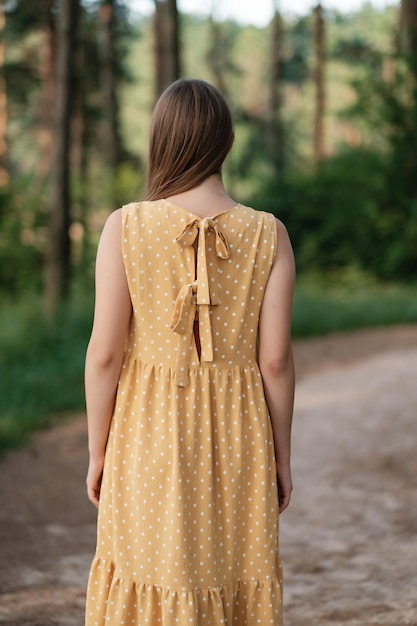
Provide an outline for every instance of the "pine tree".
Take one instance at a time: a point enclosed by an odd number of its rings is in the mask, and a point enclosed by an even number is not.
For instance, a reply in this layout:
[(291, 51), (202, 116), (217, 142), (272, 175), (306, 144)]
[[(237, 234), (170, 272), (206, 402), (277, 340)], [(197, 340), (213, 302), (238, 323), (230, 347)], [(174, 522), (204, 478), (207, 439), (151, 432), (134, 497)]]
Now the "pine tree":
[(44, 0), (43, 5), (45, 9), (45, 19), (42, 29), (42, 39), (41, 64), (39, 70), (41, 82), (42, 95), (40, 101), (41, 105), (40, 116), (40, 143), (42, 150), (38, 171), (40, 179), (44, 179), (50, 173), (52, 165), (52, 154), (53, 132), (52, 122), (53, 118), (54, 96), (54, 63), (56, 48), (55, 20), (53, 12), (53, 0)]
[(284, 152), (285, 148), (284, 144), (283, 109), (283, 78), (282, 74), (283, 60), (282, 56), (283, 44), (283, 24), (281, 15), (278, 8), (278, 4), (275, 0), (274, 5), (274, 15), (271, 26), (270, 61), (269, 100), (268, 106), (267, 141), (268, 152), (270, 157), (276, 168), (278, 173), (282, 172), (284, 165)]
[(325, 154), (324, 141), (325, 97), (325, 22), (323, 14), (323, 9), (319, 1), (314, 10), (314, 35), (315, 57), (314, 82), (315, 86), (315, 107), (313, 137), (313, 148), (314, 162), (319, 163)]
[(417, 0), (401, 0), (400, 11), (400, 34), (402, 51), (409, 57), (414, 59), (413, 66), (412, 68), (415, 78), (417, 78)]
[(212, 0), (211, 13), (209, 17), (209, 48), (207, 54), (207, 63), (213, 76), (213, 82), (218, 89), (227, 97), (227, 83), (226, 76), (227, 70), (230, 65), (230, 47), (226, 39), (224, 29), (224, 22), (216, 19), (216, 15), (218, 8), (218, 0)]
[(48, 235), (48, 247), (46, 260), (45, 304), (47, 312), (51, 315), (55, 314), (60, 303), (68, 294), (70, 277), (70, 239), (69, 235), (70, 219), (70, 138), (73, 73), (73, 65), (72, 61), (74, 52), (76, 27), (79, 8), (79, 0), (61, 0), (57, 26), (57, 53), (55, 73), (54, 120), (53, 126), (54, 134), (51, 206)]
[(176, 0), (155, 0), (154, 27), (155, 65), (156, 70), (155, 79), (155, 88), (156, 98), (160, 95), (169, 84), (179, 78), (181, 74), (180, 51), (180, 22)]
[(7, 104), (7, 93), (6, 84), (4, 76), (4, 68), (5, 46), (4, 40), (5, 16), (3, 2), (0, 5), (0, 186), (7, 185), (9, 178), (7, 164), (7, 127), (8, 123)]
[(121, 141), (119, 127), (119, 107), (117, 95), (117, 82), (115, 62), (116, 55), (115, 50), (115, 0), (103, 0), (99, 10), (100, 47), (101, 67), (101, 80), (103, 100), (103, 115), (104, 119), (103, 130), (103, 137), (104, 151), (106, 162), (115, 176), (117, 168), (121, 161), (122, 153)]

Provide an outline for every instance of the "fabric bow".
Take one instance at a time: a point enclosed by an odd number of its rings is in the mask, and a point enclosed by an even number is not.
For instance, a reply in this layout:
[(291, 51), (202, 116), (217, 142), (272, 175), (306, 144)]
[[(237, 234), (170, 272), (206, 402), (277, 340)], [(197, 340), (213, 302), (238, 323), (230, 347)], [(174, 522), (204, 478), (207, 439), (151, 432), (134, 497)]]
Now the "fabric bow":
[(178, 349), (176, 382), (178, 386), (187, 386), (189, 379), (189, 370), (190, 354), (192, 350), (193, 326), (198, 310), (199, 330), (201, 349), (201, 362), (209, 362), (213, 360), (213, 349), (210, 316), (210, 306), (220, 305), (221, 279), (219, 259), (229, 259), (230, 251), (226, 237), (216, 222), (211, 218), (196, 218), (188, 222), (176, 240), (183, 248), (192, 246), (198, 237), (197, 258), (197, 277), (194, 282), (183, 286), (177, 296), (173, 310), (169, 328), (178, 334)]

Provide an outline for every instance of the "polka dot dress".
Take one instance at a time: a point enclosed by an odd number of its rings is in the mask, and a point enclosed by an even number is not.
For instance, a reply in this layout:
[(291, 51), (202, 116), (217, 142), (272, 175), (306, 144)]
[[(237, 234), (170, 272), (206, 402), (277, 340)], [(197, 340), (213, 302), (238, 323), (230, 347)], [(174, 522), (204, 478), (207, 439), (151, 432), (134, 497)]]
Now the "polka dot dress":
[(123, 209), (123, 252), (133, 311), (107, 447), (98, 520), (97, 550), (91, 569), (87, 595), (86, 626), (252, 626), (282, 625), (282, 579), (278, 548), (278, 504), (272, 431), (256, 356), (257, 328), (262, 297), (276, 251), (277, 239), (274, 216), (241, 205), (211, 218), (201, 218), (164, 200), (126, 205)]

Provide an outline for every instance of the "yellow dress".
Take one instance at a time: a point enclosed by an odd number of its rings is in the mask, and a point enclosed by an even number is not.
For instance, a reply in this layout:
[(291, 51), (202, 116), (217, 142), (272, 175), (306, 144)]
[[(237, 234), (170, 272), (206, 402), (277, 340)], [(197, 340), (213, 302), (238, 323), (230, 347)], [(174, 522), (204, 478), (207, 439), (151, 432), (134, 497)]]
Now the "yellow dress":
[(97, 550), (91, 569), (87, 593), (86, 626), (250, 626), (282, 625), (282, 579), (278, 548), (278, 504), (273, 439), (256, 353), (258, 318), (264, 290), (276, 252), (277, 238), (274, 216), (241, 205), (211, 218), (201, 218), (164, 200), (135, 203), (123, 207), (123, 254), (133, 310), (107, 447), (99, 511)]

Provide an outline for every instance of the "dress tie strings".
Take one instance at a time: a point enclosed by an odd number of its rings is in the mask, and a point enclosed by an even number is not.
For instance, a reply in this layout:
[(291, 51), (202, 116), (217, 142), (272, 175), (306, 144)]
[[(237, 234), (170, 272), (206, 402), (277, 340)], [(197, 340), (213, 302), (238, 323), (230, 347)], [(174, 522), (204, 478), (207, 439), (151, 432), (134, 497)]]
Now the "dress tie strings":
[(219, 259), (229, 259), (230, 251), (226, 237), (215, 221), (211, 218), (199, 218), (195, 217), (188, 222), (176, 240), (183, 247), (192, 246), (198, 237), (197, 278), (194, 282), (183, 286), (177, 296), (173, 310), (169, 328), (178, 334), (178, 347), (176, 385), (186, 387), (189, 381), (190, 355), (192, 349), (193, 331), (194, 322), (198, 310), (199, 330), (201, 349), (201, 362), (208, 362), (213, 361), (213, 348), (210, 317), (210, 306), (220, 305), (221, 279)]

